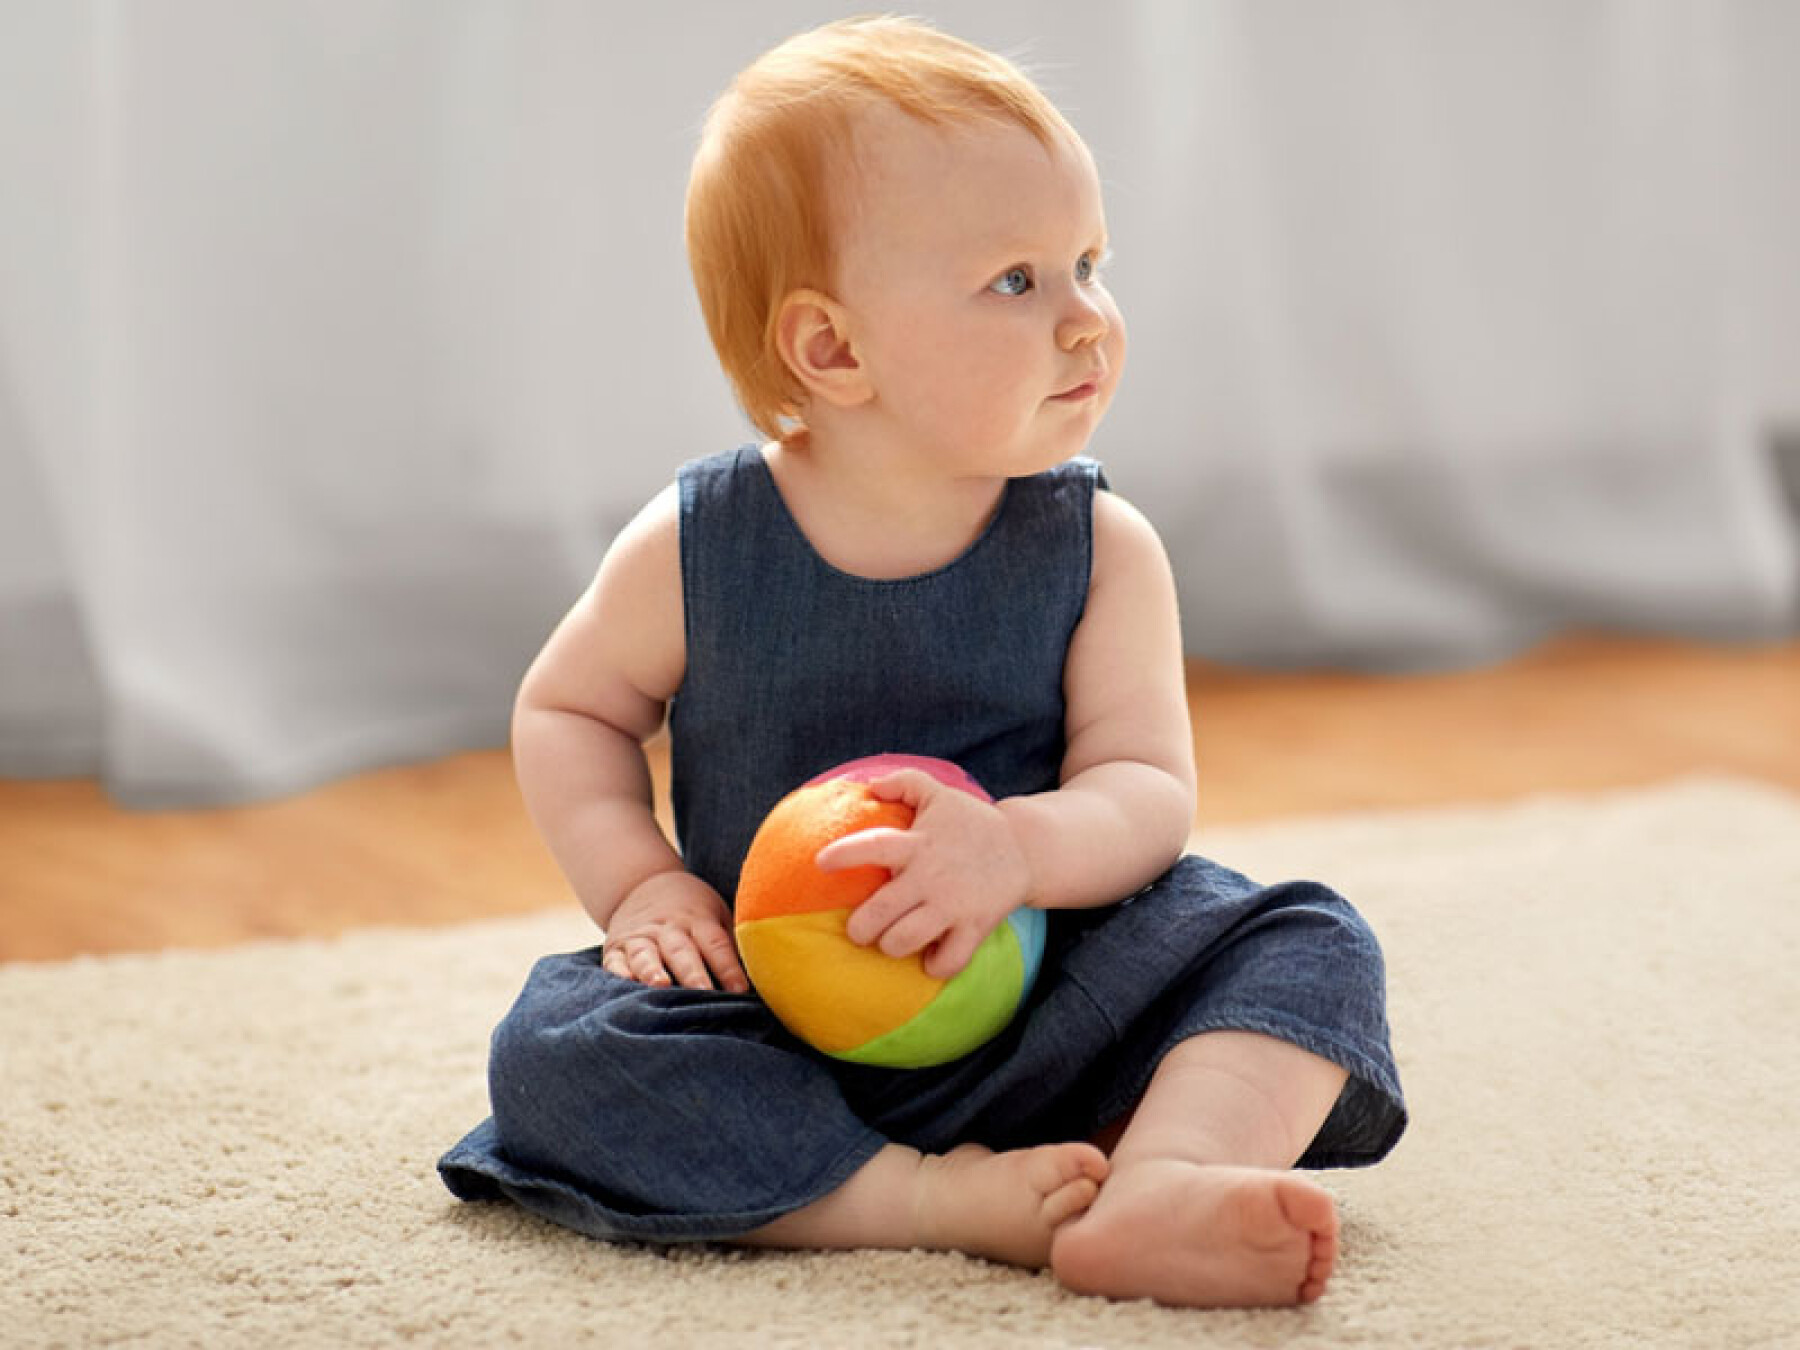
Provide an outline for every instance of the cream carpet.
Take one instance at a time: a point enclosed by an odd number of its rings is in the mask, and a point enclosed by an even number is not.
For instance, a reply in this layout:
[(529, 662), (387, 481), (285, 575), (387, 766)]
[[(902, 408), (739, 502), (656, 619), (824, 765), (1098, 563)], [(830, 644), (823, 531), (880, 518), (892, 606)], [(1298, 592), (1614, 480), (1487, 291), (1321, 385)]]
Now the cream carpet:
[(1705, 780), (1591, 798), (1547, 798), (1497, 808), (1335, 818), (1208, 834), (1201, 848), (1259, 877), (1324, 876), (1357, 898), (1388, 946), (1395, 1037), (1416, 1123), (1390, 1162), (1369, 1172), (1326, 1174), (1345, 1217), (1344, 1262), (1324, 1302), (1303, 1311), (1197, 1313), (1071, 1297), (1044, 1276), (924, 1253), (768, 1254), (616, 1247), (577, 1238), (504, 1207), (455, 1204), (432, 1173), (435, 1156), (483, 1113), (484, 1040), (536, 954), (589, 940), (572, 912), (437, 931), (0, 969), (0, 1343), (10, 1345), (305, 1346), (1156, 1347), (1763, 1347), (1800, 1346), (1800, 800), (1751, 783)]

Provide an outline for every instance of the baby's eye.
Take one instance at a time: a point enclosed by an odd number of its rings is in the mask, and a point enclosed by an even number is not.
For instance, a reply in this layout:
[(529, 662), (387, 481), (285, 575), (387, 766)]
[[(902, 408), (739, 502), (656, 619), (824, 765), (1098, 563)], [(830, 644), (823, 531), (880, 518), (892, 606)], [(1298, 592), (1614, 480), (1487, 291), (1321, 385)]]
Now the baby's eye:
[(1078, 283), (1087, 283), (1093, 281), (1102, 269), (1111, 259), (1110, 253), (1097, 257), (1093, 252), (1083, 253), (1075, 265), (1075, 277)]
[(1029, 270), (1022, 266), (1012, 267), (991, 283), (989, 289), (1002, 295), (1017, 296), (1027, 293), (1032, 287), (1032, 279)]

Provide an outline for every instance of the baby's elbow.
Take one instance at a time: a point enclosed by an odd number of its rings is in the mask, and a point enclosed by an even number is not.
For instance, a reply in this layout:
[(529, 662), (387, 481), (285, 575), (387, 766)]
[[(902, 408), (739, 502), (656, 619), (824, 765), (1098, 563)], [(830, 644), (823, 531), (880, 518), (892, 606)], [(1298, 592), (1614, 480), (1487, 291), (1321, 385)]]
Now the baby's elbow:
[(1184, 852), (1194, 829), (1197, 806), (1197, 792), (1193, 774), (1173, 769), (1164, 771), (1157, 815), (1163, 826), (1163, 836), (1171, 863)]
[(542, 696), (541, 682), (535, 680), (528, 674), (515, 695), (510, 718), (510, 738), (516, 754), (520, 746), (529, 744), (533, 738), (535, 729), (544, 722), (546, 713), (552, 710), (552, 705), (546, 702)]
[(1192, 833), (1196, 806), (1195, 786), (1192, 776), (1181, 771), (1179, 766), (1139, 764), (1139, 790), (1134, 793), (1130, 808), (1136, 818), (1138, 835), (1145, 843), (1146, 862), (1153, 865), (1158, 874), (1172, 864), (1185, 852)]

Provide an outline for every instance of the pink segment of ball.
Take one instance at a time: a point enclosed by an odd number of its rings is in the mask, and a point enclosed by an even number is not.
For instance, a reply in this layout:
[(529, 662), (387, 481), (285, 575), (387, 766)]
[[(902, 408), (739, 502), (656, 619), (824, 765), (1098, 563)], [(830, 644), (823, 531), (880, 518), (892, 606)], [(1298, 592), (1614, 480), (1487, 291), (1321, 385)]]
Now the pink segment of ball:
[(862, 783), (868, 783), (905, 769), (917, 769), (944, 783), (988, 801), (993, 798), (973, 777), (956, 764), (939, 758), (897, 753), (885, 753), (853, 760), (839, 765), (808, 781), (808, 787), (828, 781), (841, 779)]

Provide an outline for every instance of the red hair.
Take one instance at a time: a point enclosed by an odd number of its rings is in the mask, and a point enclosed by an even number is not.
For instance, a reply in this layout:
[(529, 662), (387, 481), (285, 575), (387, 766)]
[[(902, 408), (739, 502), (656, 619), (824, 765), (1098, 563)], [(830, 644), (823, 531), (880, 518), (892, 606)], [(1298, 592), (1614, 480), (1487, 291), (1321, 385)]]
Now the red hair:
[(953, 125), (981, 119), (1018, 123), (1046, 145), (1078, 138), (1063, 116), (1018, 68), (1005, 59), (914, 20), (880, 16), (836, 22), (796, 36), (771, 50), (741, 72), (709, 112), (693, 164), (686, 199), (686, 243), (700, 303), (718, 357), (750, 422), (764, 435), (778, 440), (802, 426), (802, 389), (776, 350), (776, 320), (784, 298), (803, 287), (830, 292), (833, 271), (832, 184), (846, 178), (853, 132), (859, 113), (886, 103), (932, 125)]

